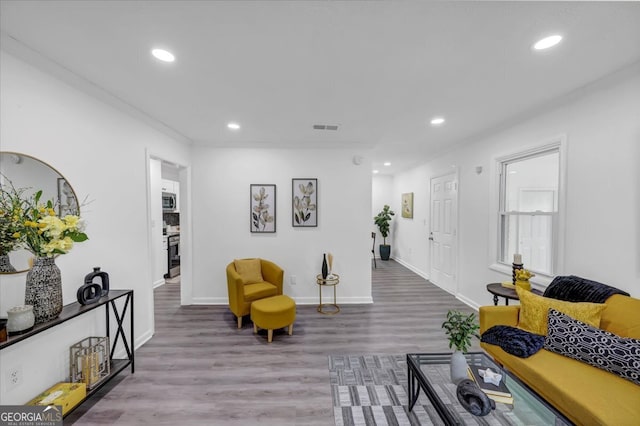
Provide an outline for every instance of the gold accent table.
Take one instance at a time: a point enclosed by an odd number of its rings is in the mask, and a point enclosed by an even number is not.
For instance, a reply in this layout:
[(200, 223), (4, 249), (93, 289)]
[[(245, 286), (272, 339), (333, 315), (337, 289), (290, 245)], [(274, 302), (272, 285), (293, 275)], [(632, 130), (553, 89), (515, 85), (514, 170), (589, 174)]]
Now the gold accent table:
[[(341, 311), (336, 301), (336, 287), (339, 283), (339, 275), (335, 274), (330, 274), (325, 280), (321, 275), (317, 275), (316, 280), (317, 284), (319, 288), (319, 304), (316, 310), (320, 313), (328, 315), (332, 315)], [(322, 287), (329, 286), (333, 287), (333, 303), (322, 303)], [(331, 307), (330, 310), (326, 310), (327, 307)]]

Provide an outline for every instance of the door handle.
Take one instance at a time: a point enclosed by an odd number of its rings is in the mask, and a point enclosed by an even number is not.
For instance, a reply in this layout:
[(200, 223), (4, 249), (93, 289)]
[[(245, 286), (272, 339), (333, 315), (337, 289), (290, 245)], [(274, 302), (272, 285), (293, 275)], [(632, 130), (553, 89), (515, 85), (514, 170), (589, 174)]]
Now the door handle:
[(432, 231), (431, 233), (430, 231), (430, 235), (428, 239), (431, 241), (432, 241), (434, 240), (433, 235)]

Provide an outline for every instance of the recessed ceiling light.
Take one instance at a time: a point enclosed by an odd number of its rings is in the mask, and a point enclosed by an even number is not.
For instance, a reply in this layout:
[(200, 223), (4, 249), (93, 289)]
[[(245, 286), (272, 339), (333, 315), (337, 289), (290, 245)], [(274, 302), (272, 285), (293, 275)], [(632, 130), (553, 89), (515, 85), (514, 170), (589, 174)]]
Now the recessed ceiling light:
[(544, 38), (540, 40), (533, 45), (534, 50), (542, 50), (547, 49), (556, 45), (562, 40), (562, 36), (558, 35), (553, 35)]
[(390, 162), (386, 162), (385, 161), (384, 166), (389, 166), (392, 164)]
[(228, 128), (232, 130), (238, 130), (240, 129), (240, 125), (238, 123), (234, 122), (229, 122), (227, 125)]
[(433, 126), (438, 126), (444, 124), (445, 120), (443, 117), (435, 117), (431, 119), (430, 124)]
[(379, 172), (379, 170), (373, 170), (373, 174), (378, 174)]
[(164, 62), (174, 62), (175, 60), (175, 56), (170, 52), (166, 50), (162, 49), (153, 49), (151, 52), (154, 57)]

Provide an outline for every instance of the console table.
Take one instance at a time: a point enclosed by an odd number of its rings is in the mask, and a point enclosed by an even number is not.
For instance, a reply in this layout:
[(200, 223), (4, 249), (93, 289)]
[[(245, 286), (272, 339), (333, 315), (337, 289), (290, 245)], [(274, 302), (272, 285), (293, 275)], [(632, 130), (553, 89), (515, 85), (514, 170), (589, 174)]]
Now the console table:
[[(130, 366), (132, 375), (134, 371), (134, 294), (133, 290), (110, 290), (108, 294), (100, 298), (98, 302), (88, 305), (82, 305), (76, 302), (64, 306), (62, 311), (58, 317), (50, 321), (35, 325), (33, 329), (20, 335), (9, 336), (6, 342), (0, 342), (0, 351), (40, 333), (93, 310), (104, 306), (106, 322), (105, 327), (107, 336), (111, 345), (110, 351), (111, 373), (93, 388), (87, 391), (85, 400), (95, 393), (115, 376)], [(127, 357), (122, 359), (114, 358), (115, 349), (120, 338), (125, 349)], [(112, 315), (116, 322), (117, 328), (114, 340), (110, 335), (110, 320)], [(127, 313), (129, 314), (130, 326), (127, 334), (123, 322)], [(119, 311), (116, 301), (124, 297), (124, 305)], [(71, 413), (77, 406), (65, 414), (65, 416)]]

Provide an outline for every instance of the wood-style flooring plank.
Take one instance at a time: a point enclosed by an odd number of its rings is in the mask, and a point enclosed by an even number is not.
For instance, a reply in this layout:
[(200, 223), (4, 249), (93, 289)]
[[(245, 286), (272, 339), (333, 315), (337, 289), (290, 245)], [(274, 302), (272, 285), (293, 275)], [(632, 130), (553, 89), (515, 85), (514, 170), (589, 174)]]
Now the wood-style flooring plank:
[[(298, 305), (293, 335), (289, 336), (286, 329), (274, 331), (273, 343), (267, 344), (266, 329), (253, 334), (253, 325), (247, 316), (243, 322), (243, 328), (238, 330), (235, 316), (224, 306), (180, 306), (179, 284), (165, 284), (155, 290), (155, 310), (156, 332), (152, 339), (136, 351), (136, 374), (124, 372), (64, 420), (65, 425), (139, 425), (143, 424), (232, 426), (239, 425), (334, 425), (327, 357), (331, 354), (399, 354), (414, 352), (451, 352), (441, 326), (449, 308), (472, 312), (471, 308), (394, 261), (378, 261), (372, 277), (373, 305), (340, 305), (341, 311), (335, 315), (318, 314), (316, 306)], [(220, 275), (219, 285), (226, 286), (223, 270)], [(476, 340), (471, 350), (480, 350)]]

